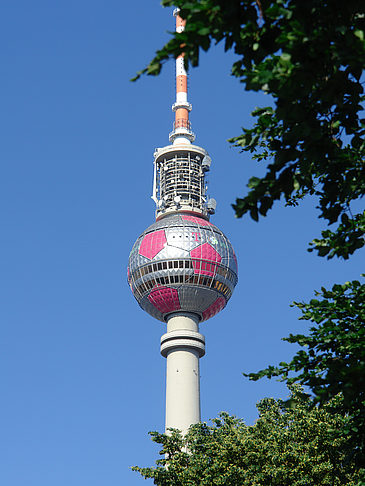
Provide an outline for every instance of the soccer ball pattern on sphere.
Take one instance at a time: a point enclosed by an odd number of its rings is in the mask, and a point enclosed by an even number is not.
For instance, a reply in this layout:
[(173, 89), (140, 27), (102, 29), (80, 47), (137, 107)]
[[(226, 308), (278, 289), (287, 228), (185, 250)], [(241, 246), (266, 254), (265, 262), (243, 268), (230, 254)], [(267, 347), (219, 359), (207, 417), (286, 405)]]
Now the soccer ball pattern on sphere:
[(175, 312), (191, 312), (199, 315), (201, 321), (209, 319), (225, 307), (237, 282), (237, 260), (231, 244), (224, 234), (215, 225), (200, 217), (181, 213), (166, 216), (148, 227), (136, 241), (130, 254), (128, 268), (128, 281), (134, 295), (140, 306), (154, 318), (165, 321), (169, 315)]

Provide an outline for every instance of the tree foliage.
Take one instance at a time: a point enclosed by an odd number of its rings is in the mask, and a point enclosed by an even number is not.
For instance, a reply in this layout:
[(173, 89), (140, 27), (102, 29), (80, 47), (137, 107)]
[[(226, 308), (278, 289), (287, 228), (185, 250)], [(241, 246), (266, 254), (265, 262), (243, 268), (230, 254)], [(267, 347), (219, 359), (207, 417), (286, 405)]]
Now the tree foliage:
[(345, 452), (346, 437), (343, 431), (347, 424), (347, 419), (340, 414), (333, 413), (333, 408), (340, 406), (341, 396), (334, 398), (329, 404), (322, 407), (312, 407), (310, 400), (298, 387), (292, 387), (289, 408), (284, 401), (265, 398), (257, 406), (260, 415), (254, 426), (248, 426), (241, 420), (223, 413), (213, 421), (212, 427), (204, 423), (193, 425), (184, 439), (176, 430), (170, 436), (153, 432), (151, 439), (162, 446), (160, 454), (166, 457), (157, 461), (157, 468), (133, 468), (146, 478), (154, 478), (154, 484), (162, 486), (186, 486), (190, 485), (209, 486), (215, 485), (236, 486), (254, 485), (258, 486), (341, 485), (353, 486), (358, 484), (358, 470), (351, 462), (347, 461)]
[(309, 321), (315, 324), (310, 329), (308, 335), (291, 335), (283, 340), (298, 344), (301, 348), (289, 363), (282, 362), (277, 366), (271, 366), (257, 373), (252, 373), (248, 375), (253, 381), (265, 376), (269, 378), (280, 376), (282, 380), (290, 384), (296, 382), (309, 387), (314, 394), (315, 402), (321, 404), (328, 402), (341, 392), (343, 398), (339, 404), (338, 412), (349, 417), (348, 428), (345, 433), (351, 438), (349, 443), (350, 453), (365, 465), (365, 285), (356, 280), (342, 285), (335, 284), (331, 290), (323, 289), (315, 294), (322, 299), (313, 299), (308, 303), (294, 303), (302, 312), (300, 319)]
[(320, 256), (347, 258), (364, 244), (365, 226), (365, 211), (353, 215), (352, 204), (365, 194), (364, 142), (365, 118), (361, 118), (364, 95), (362, 76), (365, 63), (365, 4), (362, 0), (176, 0), (162, 0), (163, 6), (178, 6), (181, 10), (180, 15), (188, 21), (184, 33), (173, 33), (172, 38), (156, 55), (149, 65), (139, 74), (157, 75), (165, 61), (185, 52), (186, 67), (198, 65), (200, 50), (206, 51), (214, 44), (222, 42), (226, 51), (231, 50), (239, 57), (232, 67), (232, 75), (238, 78), (246, 90), (261, 91), (271, 95), (274, 105), (256, 109), (252, 114), (256, 121), (253, 127), (243, 128), (243, 133), (230, 141), (243, 151), (251, 152), (255, 160), (267, 162), (266, 174), (260, 178), (252, 177), (248, 184), (248, 193), (237, 199), (233, 206), (237, 217), (249, 213), (254, 220), (266, 215), (276, 201), (283, 197), (288, 205), (297, 205), (305, 195), (315, 195), (318, 200), (319, 216), (330, 225), (338, 224), (333, 230), (324, 230), (321, 236), (312, 241), (311, 250), (316, 250)]

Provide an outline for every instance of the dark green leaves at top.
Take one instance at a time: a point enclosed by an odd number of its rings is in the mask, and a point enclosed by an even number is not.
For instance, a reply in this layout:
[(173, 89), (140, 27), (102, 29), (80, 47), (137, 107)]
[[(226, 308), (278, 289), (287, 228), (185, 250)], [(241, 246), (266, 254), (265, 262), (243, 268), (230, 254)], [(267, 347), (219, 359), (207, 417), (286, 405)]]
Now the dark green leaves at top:
[(326, 230), (322, 232), (322, 238), (313, 240), (310, 244), (311, 246), (308, 251), (317, 251), (319, 256), (326, 256), (330, 259), (336, 256), (346, 259), (358, 249), (363, 247), (365, 243), (364, 234), (365, 236), (365, 212), (350, 217), (344, 212), (341, 217), (341, 222), (335, 231)]

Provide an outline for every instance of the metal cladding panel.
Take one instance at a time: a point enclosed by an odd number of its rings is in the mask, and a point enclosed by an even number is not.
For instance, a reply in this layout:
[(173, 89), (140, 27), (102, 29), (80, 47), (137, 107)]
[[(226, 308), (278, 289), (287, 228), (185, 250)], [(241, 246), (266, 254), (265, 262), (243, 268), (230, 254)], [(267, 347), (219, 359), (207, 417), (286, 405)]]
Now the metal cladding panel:
[(150, 232), (143, 237), (140, 245), (138, 250), (140, 255), (144, 256), (149, 259), (153, 259), (166, 245), (166, 238), (164, 229), (158, 231)]
[(182, 220), (187, 221), (189, 221), (195, 223), (200, 226), (215, 226), (210, 222), (202, 218), (191, 215), (186, 215), (186, 214), (181, 216)]
[(201, 314), (214, 302), (219, 294), (213, 289), (209, 289), (201, 287), (185, 286), (179, 289), (180, 302), (182, 307), (188, 311), (189, 310), (196, 313)]
[(148, 294), (141, 299), (142, 300), (137, 300), (141, 308), (153, 317), (158, 320), (165, 322), (162, 314), (148, 299)]
[[(172, 313), (182, 311), (189, 312), (197, 314), (201, 317), (201, 321), (207, 320), (221, 310), (225, 306), (227, 302), (221, 294), (213, 289), (208, 289), (200, 287), (187, 286), (174, 286), (164, 288), (169, 291), (164, 294), (155, 290), (143, 296), (139, 301), (141, 308), (158, 320), (165, 322), (165, 318)], [(221, 304), (218, 310), (216, 304), (217, 300)], [(167, 297), (163, 300), (164, 295)]]
[(219, 297), (203, 312), (203, 320), (206, 320), (212, 317), (222, 310), (225, 307), (226, 303), (224, 299), (225, 298)]
[(139, 254), (139, 249), (141, 242), (142, 238), (140, 236), (132, 248), (129, 258), (129, 263), (128, 267), (131, 274), (138, 268), (147, 263), (151, 260)]
[(181, 307), (179, 299), (178, 290), (174, 288), (170, 288), (166, 287), (158, 286), (149, 293), (148, 298), (152, 305), (156, 308), (163, 314), (171, 313), (180, 309)]
[(168, 245), (174, 247), (179, 248), (185, 250), (189, 252), (200, 244), (200, 242), (197, 238), (196, 233), (191, 228), (182, 226), (178, 226), (174, 227), (168, 228), (165, 231)]
[(228, 239), (216, 226), (202, 218), (188, 214), (181, 213), (167, 216), (147, 228), (137, 240), (131, 251), (128, 268), (128, 280), (135, 297), (143, 309), (157, 319), (164, 321), (167, 315), (180, 311), (193, 312), (199, 315), (202, 321), (208, 319), (221, 310), (227, 303), (237, 282), (237, 263), (233, 249)]
[(176, 246), (169, 245), (159, 252), (158, 257), (161, 260), (167, 259), (184, 258), (189, 258), (189, 251), (185, 249), (180, 248)]

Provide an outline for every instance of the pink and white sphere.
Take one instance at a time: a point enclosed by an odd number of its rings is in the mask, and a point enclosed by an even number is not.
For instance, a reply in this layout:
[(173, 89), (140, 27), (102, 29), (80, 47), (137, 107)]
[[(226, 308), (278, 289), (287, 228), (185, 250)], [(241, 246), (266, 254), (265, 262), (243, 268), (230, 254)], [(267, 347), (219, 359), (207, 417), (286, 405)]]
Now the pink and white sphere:
[(237, 260), (231, 244), (224, 234), (214, 225), (205, 219), (191, 214), (179, 213), (161, 218), (145, 230), (135, 243), (130, 254), (128, 266), (128, 282), (135, 297), (141, 307), (153, 317), (165, 322), (168, 316), (177, 312), (190, 312), (198, 315), (201, 321), (211, 318), (226, 306), (237, 282)]

